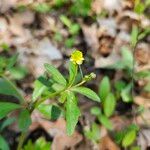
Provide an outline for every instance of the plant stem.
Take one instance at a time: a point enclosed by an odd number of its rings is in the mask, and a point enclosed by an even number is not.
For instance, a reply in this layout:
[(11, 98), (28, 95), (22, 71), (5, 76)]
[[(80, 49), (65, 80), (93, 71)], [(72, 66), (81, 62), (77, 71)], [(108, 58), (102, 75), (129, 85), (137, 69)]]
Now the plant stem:
[(22, 131), (20, 138), (19, 139), (19, 143), (17, 149), (18, 150), (22, 150), (22, 147), (27, 133), (23, 132)]
[(82, 80), (83, 78), (83, 73), (80, 65), (79, 66), (80, 73), (81, 75)]

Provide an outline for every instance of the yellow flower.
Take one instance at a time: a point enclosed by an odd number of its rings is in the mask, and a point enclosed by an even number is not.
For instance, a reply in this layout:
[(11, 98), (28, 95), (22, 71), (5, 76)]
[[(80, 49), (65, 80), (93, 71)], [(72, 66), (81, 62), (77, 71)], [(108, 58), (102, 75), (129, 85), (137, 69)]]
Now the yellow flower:
[(71, 61), (75, 64), (81, 65), (83, 62), (84, 58), (83, 57), (83, 53), (81, 51), (77, 50), (75, 50), (71, 55), (70, 61)]

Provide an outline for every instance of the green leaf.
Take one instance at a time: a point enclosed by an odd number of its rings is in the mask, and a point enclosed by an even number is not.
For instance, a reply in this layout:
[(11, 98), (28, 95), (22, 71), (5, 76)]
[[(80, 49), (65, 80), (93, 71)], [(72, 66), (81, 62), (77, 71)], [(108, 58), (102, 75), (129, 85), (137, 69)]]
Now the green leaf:
[(58, 106), (54, 105), (40, 104), (38, 107), (38, 109), (46, 118), (50, 119), (55, 120), (59, 118), (61, 114), (61, 110)]
[(67, 85), (65, 84), (67, 83), (65, 78), (63, 76), (58, 70), (58, 68), (57, 70), (54, 66), (47, 64), (44, 65), (46, 70), (47, 70), (47, 72), (51, 74), (53, 79), (55, 80), (53, 81), (57, 81), (55, 82), (59, 83), (63, 85)]
[(18, 90), (13, 83), (5, 78), (0, 78), (0, 94), (9, 95), (13, 96), (19, 99), (21, 103), (25, 100), (24, 99), (21, 95)]
[(70, 89), (75, 92), (77, 92), (89, 98), (90, 99), (94, 100), (95, 101), (100, 102), (100, 99), (98, 95), (92, 90), (88, 88), (84, 87), (77, 87)]
[(128, 132), (127, 133), (124, 137), (122, 143), (123, 148), (124, 147), (128, 147), (129, 146), (135, 141), (136, 135), (136, 131), (134, 130), (132, 130)]
[(38, 107), (38, 109), (46, 118), (51, 119), (51, 115), (52, 105), (42, 104), (41, 103)]
[(18, 125), (19, 125), (19, 129), (24, 132), (27, 131), (32, 122), (31, 119), (31, 117), (29, 111), (27, 109), (23, 109), (25, 110), (22, 110), (19, 116)]
[(100, 140), (100, 129), (99, 125), (98, 125), (95, 123), (93, 123), (91, 129), (89, 130), (85, 130), (84, 133), (87, 138), (95, 142), (98, 142), (96, 141)]
[(42, 94), (43, 92), (47, 87), (40, 82), (39, 80), (35, 80), (34, 84), (34, 88), (32, 96), (32, 100), (34, 101), (38, 100), (36, 99), (39, 98)]
[(104, 115), (100, 115), (98, 118), (102, 125), (104, 125), (107, 129), (112, 130), (113, 128), (113, 126), (110, 120)]
[(65, 25), (69, 28), (70, 28), (72, 24), (70, 19), (66, 16), (65, 15), (61, 15), (60, 18), (60, 19), (64, 25)]
[(58, 100), (59, 100), (60, 103), (64, 103), (66, 101), (67, 97), (67, 92), (65, 91), (66, 92), (61, 92), (61, 94)]
[(121, 96), (123, 101), (126, 102), (131, 102), (132, 101), (131, 92), (132, 84), (128, 84), (121, 92)]
[(96, 115), (97, 116), (101, 114), (101, 112), (100, 108), (95, 106), (96, 107), (92, 107), (91, 109), (91, 113), (92, 115)]
[(69, 32), (73, 35), (75, 35), (79, 33), (80, 28), (79, 24), (74, 24), (70, 27)]
[(0, 150), (9, 150), (9, 146), (6, 140), (0, 135)]
[(18, 54), (19, 53), (17, 53), (13, 55), (9, 60), (7, 67), (7, 69), (11, 69), (15, 64), (17, 62)]
[(114, 112), (116, 104), (116, 101), (114, 96), (111, 92), (110, 95), (109, 93), (104, 102), (104, 114), (108, 117), (110, 117)]
[(139, 31), (138, 32), (138, 27), (137, 26), (133, 26), (132, 28), (131, 37), (131, 43), (132, 47), (135, 47), (136, 43), (137, 43)]
[(58, 106), (54, 105), (53, 104), (51, 111), (51, 119), (53, 120), (57, 120), (61, 114), (61, 110)]
[(28, 72), (27, 68), (23, 67), (12, 67), (14, 68), (10, 68), (9, 71), (11, 75), (12, 78), (16, 80), (20, 80), (24, 78), (28, 73)]
[(106, 100), (105, 99), (109, 93), (111, 88), (110, 85), (110, 81), (108, 77), (106, 75), (102, 80), (99, 86), (99, 95), (102, 101)]
[(69, 64), (69, 85), (73, 84), (76, 76), (77, 75), (77, 71), (78, 69), (77, 65), (73, 63), (70, 61)]
[(26, 145), (25, 145), (23, 150), (51, 150), (51, 143), (46, 141), (43, 137), (41, 137), (37, 139), (35, 143), (31, 143), (33, 142), (30, 140), (28, 141)]
[(10, 112), (15, 110), (21, 108), (21, 106), (17, 104), (8, 102), (0, 102), (0, 119), (1, 119), (8, 115)]
[(60, 91), (64, 89), (66, 87), (60, 84), (54, 83), (52, 86), (52, 88), (56, 91)]
[(34, 6), (34, 10), (40, 13), (48, 13), (50, 10), (51, 9), (50, 5), (47, 5), (49, 4), (42, 2), (44, 3), (38, 3)]
[(78, 119), (80, 115), (80, 111), (77, 105), (77, 100), (73, 92), (68, 92), (67, 95), (66, 109), (66, 113), (67, 129), (67, 133), (68, 135), (72, 135), (75, 129), (76, 125), (78, 121)]
[(11, 125), (16, 119), (16, 118), (11, 117), (13, 118), (8, 118), (1, 123), (0, 126), (0, 131), (4, 130), (7, 126)]
[(124, 66), (129, 68), (132, 69), (133, 67), (133, 60), (134, 62), (133, 53), (126, 47), (122, 47), (121, 51), (122, 57), (122, 62)]

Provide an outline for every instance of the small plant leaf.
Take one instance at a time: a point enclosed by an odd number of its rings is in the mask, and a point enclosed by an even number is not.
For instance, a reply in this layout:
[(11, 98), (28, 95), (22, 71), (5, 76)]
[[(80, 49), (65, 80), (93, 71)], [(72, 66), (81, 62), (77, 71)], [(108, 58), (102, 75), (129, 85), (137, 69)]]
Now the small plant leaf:
[(35, 80), (34, 84), (34, 88), (32, 96), (32, 100), (35, 101), (36, 101), (38, 97), (40, 97), (43, 92), (47, 87), (40, 82), (39, 80)]
[(77, 65), (73, 63), (70, 61), (69, 64), (69, 85), (73, 84), (76, 76), (77, 74), (77, 69), (78, 69)]
[(66, 101), (67, 97), (67, 92), (62, 92), (58, 100), (59, 100), (60, 103), (64, 103)]
[(91, 113), (92, 115), (96, 115), (97, 116), (101, 114), (101, 112), (100, 108), (95, 106), (96, 107), (92, 107), (91, 109)]
[(70, 19), (66, 16), (65, 15), (61, 15), (60, 18), (60, 19), (64, 25), (65, 25), (69, 28), (70, 28), (72, 24)]
[(0, 131), (4, 130), (7, 126), (11, 125), (16, 119), (16, 118), (11, 117), (13, 118), (8, 118), (1, 123), (0, 126)]
[(137, 26), (133, 26), (131, 34), (131, 44), (133, 48), (136, 44), (138, 39), (139, 30), (138, 32), (138, 27)]
[(134, 60), (132, 52), (126, 47), (122, 47), (121, 51), (122, 57), (122, 62), (124, 66), (129, 68), (130, 69), (134, 68), (133, 67), (133, 60)]
[(59, 69), (57, 69), (53, 66), (49, 64), (46, 64), (44, 65), (46, 70), (47, 70), (47, 72), (51, 74), (53, 79), (55, 80), (53, 81), (57, 81), (55, 82), (59, 83), (63, 85), (67, 85), (65, 84), (67, 83), (65, 78), (63, 76), (58, 70)]
[(108, 77), (106, 75), (102, 80), (99, 86), (99, 95), (102, 101), (104, 101), (108, 94), (109, 94), (111, 86), (110, 88), (110, 82)]
[(68, 92), (67, 95), (66, 109), (66, 113), (67, 127), (67, 133), (68, 135), (72, 135), (75, 129), (76, 125), (78, 121), (78, 119), (80, 115), (80, 111), (77, 105), (77, 100), (73, 92)]
[(19, 53), (17, 53), (13, 55), (9, 60), (7, 67), (7, 69), (11, 69), (15, 64), (17, 62), (18, 54)]
[(121, 92), (121, 96), (123, 101), (126, 102), (131, 102), (132, 101), (131, 92), (132, 85), (130, 84), (126, 86)]
[(31, 117), (29, 111), (27, 109), (23, 109), (25, 110), (22, 110), (19, 116), (18, 125), (19, 125), (19, 129), (24, 132), (27, 131), (32, 122), (31, 119)]
[(8, 115), (10, 112), (15, 110), (21, 108), (21, 106), (17, 104), (8, 102), (0, 102), (0, 119), (1, 119)]
[(61, 110), (58, 106), (54, 105), (40, 104), (38, 107), (38, 109), (44, 116), (45, 117), (48, 119), (50, 119), (54, 120), (58, 119), (61, 114)]
[(103, 125), (108, 129), (111, 130), (113, 129), (113, 126), (110, 120), (104, 115), (100, 115), (98, 118), (99, 120), (102, 124)]
[(122, 144), (123, 147), (127, 147), (131, 145), (134, 141), (136, 137), (136, 130), (132, 130), (128, 132), (127, 132), (123, 139)]
[(92, 99), (94, 101), (100, 102), (100, 99), (98, 95), (92, 90), (88, 88), (84, 87), (74, 87), (76, 88), (72, 88), (72, 91), (79, 93), (89, 98), (90, 99)]
[(58, 106), (54, 105), (52, 106), (51, 115), (51, 119), (53, 120), (57, 120), (61, 114), (61, 110)]
[(24, 99), (21, 95), (18, 90), (12, 82), (7, 80), (6, 78), (0, 78), (0, 94), (9, 95), (13, 96), (19, 99), (21, 103), (24, 102)]
[(10, 150), (9, 146), (6, 140), (0, 135), (0, 150)]
[(116, 103), (116, 101), (114, 95), (111, 93), (109, 93), (104, 102), (104, 114), (108, 117), (110, 117), (113, 113), (115, 109)]

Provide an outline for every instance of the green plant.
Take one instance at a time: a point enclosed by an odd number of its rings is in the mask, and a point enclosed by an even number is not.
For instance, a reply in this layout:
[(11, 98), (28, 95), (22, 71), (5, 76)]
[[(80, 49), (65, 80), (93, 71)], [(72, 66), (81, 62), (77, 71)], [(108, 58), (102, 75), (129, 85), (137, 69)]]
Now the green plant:
[(24, 147), (23, 150), (51, 150), (51, 143), (46, 141), (43, 137), (38, 138), (34, 143), (33, 143), (30, 139)]
[[(88, 88), (82, 85), (96, 77), (94, 73), (91, 73), (82, 77), (81, 81), (75, 83), (79, 68), (83, 61), (84, 60), (82, 52), (77, 50), (72, 53), (71, 58), (69, 64), (69, 75), (67, 80), (54, 66), (49, 64), (45, 64), (46, 74), (38, 78), (34, 83), (34, 88), (31, 101), (27, 103), (23, 96), (17, 88), (11, 81), (6, 78), (5, 74), (1, 74), (0, 83), (0, 94), (9, 95), (16, 97), (19, 101), (19, 103), (6, 102), (5, 100), (1, 100), (0, 105), (0, 119), (4, 118), (13, 111), (17, 110), (21, 111), (18, 117), (18, 127), (22, 133), (20, 137), (19, 144), (17, 150), (21, 150), (28, 129), (32, 122), (31, 117), (32, 112), (37, 108), (42, 114), (51, 119), (56, 120), (59, 116), (64, 114), (67, 124), (67, 134), (72, 135), (74, 131), (80, 115), (80, 110), (78, 106), (78, 102), (77, 93), (81, 94), (96, 102), (100, 102), (100, 98), (95, 92)], [(50, 98), (59, 100), (54, 103), (47, 105), (43, 104), (43, 102)]]
[(89, 15), (91, 8), (91, 6), (92, 0), (79, 0), (77, 1), (73, 0), (73, 3), (70, 9), (71, 13), (77, 16), (81, 16), (85, 17)]
[(136, 138), (136, 134), (138, 133), (139, 129), (139, 127), (137, 125), (133, 124), (130, 125), (123, 130), (118, 132), (116, 132), (116, 134), (114, 136), (116, 143), (120, 144), (124, 147), (126, 148), (132, 145), (134, 142)]
[(16, 118), (7, 118), (3, 120), (2, 120), (0, 124), (0, 149), (3, 150), (9, 150), (9, 144), (8, 144), (6, 139), (4, 139), (6, 138), (2, 136), (2, 134), (6, 127), (10, 125), (15, 121), (16, 121)]

